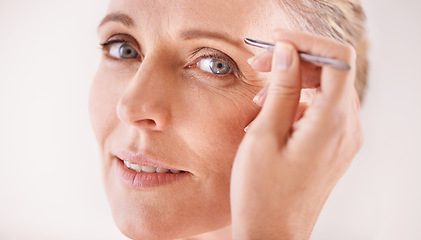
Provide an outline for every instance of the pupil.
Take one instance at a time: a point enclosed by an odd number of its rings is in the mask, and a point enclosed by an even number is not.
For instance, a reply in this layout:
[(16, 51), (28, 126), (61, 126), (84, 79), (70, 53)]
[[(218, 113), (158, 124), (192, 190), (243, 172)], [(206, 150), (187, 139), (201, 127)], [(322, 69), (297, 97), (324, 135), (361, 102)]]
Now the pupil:
[(222, 63), (218, 63), (217, 66), (217, 68), (222, 68), (223, 66), (223, 64)]
[(127, 49), (126, 52), (126, 54), (130, 55), (132, 52), (130, 49)]

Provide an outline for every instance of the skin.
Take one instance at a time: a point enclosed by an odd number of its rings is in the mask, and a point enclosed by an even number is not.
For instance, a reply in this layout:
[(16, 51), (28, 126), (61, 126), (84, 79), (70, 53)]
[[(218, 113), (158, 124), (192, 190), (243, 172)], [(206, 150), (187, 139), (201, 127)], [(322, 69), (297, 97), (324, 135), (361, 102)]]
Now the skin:
[[(277, 30), (274, 34), (274, 40), (278, 41), (271, 67), (271, 83), (268, 89), (261, 94), (262, 98), (256, 103), (262, 106), (262, 110), (249, 128), (240, 146), (234, 162), (231, 184), (232, 228), (234, 239), (308, 239), (325, 202), (336, 183), (349, 167), (357, 151), (361, 148), (363, 137), (358, 113), (359, 105), (358, 95), (354, 87), (356, 54), (352, 47), (322, 38), (303, 33), (296, 33)], [(328, 66), (321, 69), (321, 77), (317, 92), (310, 105), (300, 109), (299, 101), (301, 88), (304, 85), (301, 78), (300, 63), (297, 50), (311, 53), (317, 55), (342, 60), (351, 66), (351, 71), (342, 71)], [(263, 62), (269, 63), (264, 55), (251, 64), (260, 69)], [(276, 63), (286, 58), (291, 62), (288, 67), (282, 66), (283, 70), (279, 70)], [(242, 169), (253, 169), (254, 175), (246, 174)], [(277, 109), (282, 109), (281, 115)], [(293, 42), (293, 45), (285, 42)]]
[[(142, 59), (118, 59), (111, 57), (108, 44), (92, 84), (89, 105), (92, 126), (100, 148), (105, 188), (114, 219), (119, 228), (126, 236), (135, 239), (280, 239), (284, 236), (303, 240), (309, 236), (322, 206), (334, 185), (343, 174), (359, 147), (361, 132), (358, 117), (358, 103), (353, 86), (354, 71), (339, 72), (334, 69), (299, 63), (296, 49), (342, 60), (353, 66), (355, 59), (352, 48), (327, 39), (278, 30), (273, 37), (272, 29), (289, 27), (281, 8), (266, 1), (167, 1), (111, 0), (107, 14), (122, 13), (132, 18), (132, 25), (115, 20), (102, 23), (98, 30), (100, 43), (123, 36), (142, 55)], [(190, 176), (174, 183), (153, 188), (137, 190), (121, 185), (115, 173), (116, 161), (113, 154), (120, 150), (145, 153), (162, 163), (190, 172)], [(244, 36), (267, 41), (282, 41), (281, 51), (291, 53), (291, 66), (281, 71), (271, 67), (273, 54), (264, 54), (254, 58), (250, 65), (247, 59), (263, 51), (242, 44)], [(240, 70), (221, 76), (206, 72), (195, 64), (209, 54), (217, 55)], [(314, 87), (322, 85), (312, 104), (299, 104), (301, 87)], [(193, 29), (221, 34), (234, 40), (228, 41), (206, 35), (181, 34)], [(270, 81), (268, 92), (259, 93), (263, 96), (256, 104), (251, 99)], [(246, 134), (243, 129), (253, 121)], [(314, 187), (306, 188), (310, 182)], [(202, 48), (196, 55), (192, 53)], [(315, 167), (315, 173), (309, 174)], [(301, 201), (305, 197), (307, 202)]]

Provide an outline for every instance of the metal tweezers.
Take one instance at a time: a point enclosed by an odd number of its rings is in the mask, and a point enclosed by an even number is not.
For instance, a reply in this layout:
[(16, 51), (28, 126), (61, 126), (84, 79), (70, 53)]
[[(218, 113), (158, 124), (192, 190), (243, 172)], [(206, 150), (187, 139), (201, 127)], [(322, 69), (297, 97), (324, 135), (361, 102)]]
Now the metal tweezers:
[[(340, 70), (350, 70), (350, 66), (347, 64), (339, 60), (328, 58), (313, 55), (299, 51), (299, 55), (302, 60), (313, 63), (319, 65), (329, 65)], [(274, 50), (275, 45), (272, 43), (265, 42), (248, 38), (243, 39), (247, 44), (265, 49), (268, 51), (273, 52)]]

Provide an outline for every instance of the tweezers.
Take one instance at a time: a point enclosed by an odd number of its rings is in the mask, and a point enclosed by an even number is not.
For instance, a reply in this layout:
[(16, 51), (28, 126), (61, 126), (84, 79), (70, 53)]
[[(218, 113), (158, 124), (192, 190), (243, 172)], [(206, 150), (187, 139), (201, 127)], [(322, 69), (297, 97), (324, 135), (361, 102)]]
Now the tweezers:
[[(350, 66), (347, 64), (339, 60), (328, 58), (312, 55), (304, 52), (298, 51), (299, 55), (302, 60), (313, 63), (319, 65), (329, 65), (337, 69), (342, 70), (349, 70)], [(274, 50), (275, 45), (272, 43), (265, 42), (253, 39), (247, 38), (244, 39), (244, 40), (246, 44), (247, 44), (265, 49), (268, 51), (273, 52)]]

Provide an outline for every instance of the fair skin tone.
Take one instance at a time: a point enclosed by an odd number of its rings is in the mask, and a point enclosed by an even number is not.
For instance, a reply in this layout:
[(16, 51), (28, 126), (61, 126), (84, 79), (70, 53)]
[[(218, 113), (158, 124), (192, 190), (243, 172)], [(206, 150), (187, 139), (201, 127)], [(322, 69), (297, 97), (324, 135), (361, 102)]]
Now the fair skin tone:
[[(263, 0), (245, 1), (167, 1), (111, 0), (107, 14), (112, 17), (102, 23), (98, 30), (100, 42), (105, 43), (104, 54), (92, 84), (89, 107), (92, 125), (101, 151), (105, 188), (116, 224), (125, 235), (134, 239), (302, 239), (308, 238), (324, 203), (333, 187), (346, 170), (360, 145), (361, 131), (358, 116), (358, 101), (353, 87), (355, 62), (353, 50), (348, 46), (307, 34), (272, 30), (276, 28), (286, 28), (288, 22), (279, 6)], [(122, 184), (116, 175), (116, 170), (121, 162), (114, 154), (119, 151), (147, 154), (156, 161), (187, 172), (177, 181), (155, 187), (135, 188)], [(297, 50), (342, 60), (354, 67), (349, 71), (342, 71), (327, 67), (319, 67), (298, 61)], [(247, 59), (263, 51), (246, 45), (241, 41), (245, 37), (283, 43), (277, 45), (279, 54), (263, 54), (247, 64)], [(317, 87), (321, 86), (309, 107), (299, 103), (301, 87)], [(231, 71), (221, 73), (209, 72), (208, 64), (211, 59), (222, 61)], [(121, 58), (121, 52), (115, 51), (123, 40), (139, 56)], [(270, 81), (270, 86), (257, 103), (251, 100)], [(279, 59), (289, 59), (287, 66), (271, 65)], [(245, 135), (243, 129), (252, 122)]]

